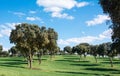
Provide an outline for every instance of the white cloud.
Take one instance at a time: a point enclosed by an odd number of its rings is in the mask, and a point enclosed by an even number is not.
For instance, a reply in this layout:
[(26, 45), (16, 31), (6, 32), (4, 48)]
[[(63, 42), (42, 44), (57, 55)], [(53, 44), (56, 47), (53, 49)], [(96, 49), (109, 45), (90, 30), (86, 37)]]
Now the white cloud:
[(17, 17), (21, 17), (27, 14), (20, 12), (13, 12), (13, 14), (19, 16)]
[(78, 2), (75, 0), (51, 0), (53, 1), (49, 0), (37, 0), (37, 2), (36, 3), (40, 6), (44, 7), (44, 11), (46, 12), (50, 12), (52, 17), (62, 18), (69, 19), (74, 19), (74, 17), (70, 15), (66, 14), (68, 13), (64, 13), (62, 12), (66, 9), (69, 10), (75, 7), (83, 7), (89, 4), (88, 2)]
[(0, 38), (3, 37), (1, 33), (0, 35)]
[(10, 36), (11, 29), (15, 29), (15, 25), (19, 24), (21, 23), (7, 23), (0, 25), (1, 30), (0, 28), (0, 37), (9, 36)]
[(112, 33), (112, 29), (109, 29), (103, 32), (103, 33), (99, 35), (99, 38), (103, 39), (106, 38), (110, 38)]
[(88, 2), (82, 2), (80, 3), (79, 3), (75, 6), (79, 7), (83, 7), (89, 4)]
[(93, 19), (94, 20), (86, 21), (87, 26), (95, 26), (95, 25), (104, 23), (106, 20), (111, 20), (109, 19), (111, 18), (106, 15), (96, 15), (98, 16)]
[(10, 34), (11, 30), (9, 29), (3, 29), (5, 30), (1, 30), (0, 33), (4, 36), (10, 36)]
[(109, 29), (105, 31), (97, 36), (87, 36), (76, 38), (71, 38), (64, 40), (62, 39), (58, 40), (58, 44), (61, 45), (69, 45), (73, 44), (86, 43), (92, 43), (96, 41), (101, 41), (105, 39), (110, 39), (112, 31), (113, 30)]
[(3, 51), (8, 51), (10, 48), (3, 47)]
[(66, 45), (75, 44), (84, 43), (88, 43), (95, 42), (93, 41), (100, 39), (98, 37), (90, 36), (85, 36), (87, 37), (74, 38), (72, 38), (64, 40), (62, 39), (58, 40), (58, 44), (61, 45)]
[(59, 39), (58, 42), (58, 44), (63, 45), (69, 45), (70, 43), (65, 40), (61, 39)]
[(33, 21), (37, 21), (35, 20), (41, 21), (41, 18), (37, 17), (26, 17), (26, 20)]
[(29, 11), (29, 13), (33, 14), (37, 13), (37, 11)]
[(69, 15), (65, 13), (62, 14), (57, 12), (53, 12), (55, 13), (52, 13), (52, 17), (56, 17), (61, 18), (72, 19), (70, 20), (74, 19), (74, 17)]
[(8, 26), (5, 27), (12, 29), (15, 29), (15, 25), (21, 24), (19, 23), (6, 23), (4, 24)]

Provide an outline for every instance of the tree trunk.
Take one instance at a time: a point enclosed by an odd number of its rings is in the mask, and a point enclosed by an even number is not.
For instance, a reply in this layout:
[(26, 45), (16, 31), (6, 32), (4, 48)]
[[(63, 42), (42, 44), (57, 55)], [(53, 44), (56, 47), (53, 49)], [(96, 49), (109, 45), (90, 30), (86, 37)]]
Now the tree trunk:
[(51, 53), (50, 58), (51, 61), (53, 57), (53, 56)]
[(78, 55), (81, 56), (79, 58), (79, 62), (81, 59), (82, 55)]
[(39, 66), (41, 63), (41, 56), (43, 55), (39, 54), (38, 58)]
[(86, 58), (86, 54), (84, 54), (84, 58)]
[(110, 62), (111, 66), (112, 68), (113, 66), (112, 57), (109, 57)]
[(32, 55), (30, 50), (29, 55), (29, 68), (32, 69)]
[(94, 56), (96, 62), (97, 64), (97, 58), (98, 57)]
[(39, 57), (39, 66), (41, 63), (41, 57)]
[(50, 60), (54, 59), (53, 58), (53, 52), (51, 50), (50, 56)]
[(29, 57), (28, 59), (27, 57), (27, 62), (28, 64), (27, 64), (29, 68)]

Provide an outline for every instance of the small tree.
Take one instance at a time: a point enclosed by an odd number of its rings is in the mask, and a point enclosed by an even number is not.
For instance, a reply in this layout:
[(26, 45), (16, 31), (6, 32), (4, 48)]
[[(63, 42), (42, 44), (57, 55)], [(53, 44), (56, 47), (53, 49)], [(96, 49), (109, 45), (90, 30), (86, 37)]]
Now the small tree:
[(13, 56), (17, 56), (18, 52), (19, 52), (17, 48), (14, 46), (12, 47), (8, 50), (12, 57)]
[(64, 52), (66, 52), (70, 54), (72, 54), (72, 48), (69, 46), (65, 46), (64, 48)]
[(91, 53), (94, 57), (97, 64), (97, 53), (98, 55), (97, 51), (98, 45), (91, 45), (90, 48)]
[(111, 66), (112, 68), (113, 66), (113, 57), (116, 56), (117, 56), (117, 51), (114, 46), (115, 46), (113, 42), (110, 46), (110, 49), (108, 50), (108, 54), (107, 54), (109, 57), (110, 62)]

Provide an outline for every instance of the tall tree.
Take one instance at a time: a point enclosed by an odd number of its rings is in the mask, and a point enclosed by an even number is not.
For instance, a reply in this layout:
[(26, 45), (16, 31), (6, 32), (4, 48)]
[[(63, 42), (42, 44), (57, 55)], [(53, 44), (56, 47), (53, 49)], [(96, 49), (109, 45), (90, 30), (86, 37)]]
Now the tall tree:
[[(120, 45), (120, 0), (99, 0), (99, 2), (104, 12), (105, 13), (109, 15), (111, 19), (112, 25), (109, 27), (111, 27), (113, 31), (112, 35), (111, 39), (112, 38), (113, 43), (111, 47), (111, 50), (109, 52), (110, 55), (108, 56), (112, 57), (114, 54), (115, 53), (119, 54), (118, 53), (120, 54), (120, 47), (119, 49)], [(109, 60), (112, 61), (112, 58)]]
[(24, 54), (28, 61), (29, 67), (31, 70), (32, 66), (32, 62), (33, 56), (37, 49), (38, 51), (39, 47), (37, 44), (39, 42), (43, 40), (41, 38), (38, 42), (39, 35), (41, 35), (41, 32), (39, 27), (38, 26), (38, 25), (23, 23), (22, 24), (16, 25), (16, 28), (12, 30), (11, 34), (10, 35), (10, 42), (15, 44), (19, 49), (21, 52), (22, 53)]
[[(118, 48), (119, 46), (120, 48), (120, 29), (119, 31), (120, 27), (120, 0), (99, 0), (99, 2), (104, 12), (105, 13), (109, 15), (111, 19), (112, 23), (113, 24), (109, 27), (111, 27), (113, 31), (112, 36), (112, 40), (114, 44), (114, 49)], [(120, 50), (116, 50), (118, 51)], [(112, 50), (111, 49), (111, 51), (112, 51)], [(120, 53), (120, 52), (119, 52), (119, 53)]]

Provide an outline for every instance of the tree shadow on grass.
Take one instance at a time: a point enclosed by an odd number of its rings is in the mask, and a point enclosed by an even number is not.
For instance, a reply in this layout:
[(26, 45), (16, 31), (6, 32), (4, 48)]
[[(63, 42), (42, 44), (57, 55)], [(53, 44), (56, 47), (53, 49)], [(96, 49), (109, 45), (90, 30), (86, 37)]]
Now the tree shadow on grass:
[(23, 64), (27, 64), (27, 62), (20, 60), (6, 60), (8, 61), (0, 62), (0, 66), (11, 67), (22, 68), (26, 68), (21, 66)]
[(6, 62), (11, 61), (15, 61), (20, 62), (18, 61), (22, 61), (24, 60), (16, 59), (0, 59), (0, 61), (5, 61)]
[[(38, 59), (32, 59), (35, 60), (40, 60)], [(40, 59), (43, 60), (48, 60), (46, 59)]]
[(75, 62), (72, 60), (56, 60), (54, 61), (66, 62)]
[(72, 60), (79, 60), (79, 58), (73, 58), (69, 57), (71, 58), (65, 58), (63, 59)]
[(107, 68), (85, 68), (85, 70), (98, 71), (105, 71), (103, 72), (111, 71), (109, 72), (114, 71), (120, 71), (120, 70)]
[[(106, 62), (102, 62), (100, 63), (106, 64), (110, 64), (110, 60), (109, 62), (104, 61)], [(113, 60), (113, 64), (120, 64), (120, 62), (114, 62)]]
[(85, 63), (89, 63), (91, 61), (80, 61), (70, 60), (64, 59), (66, 60), (56, 60), (54, 61), (66, 62), (74, 62)]
[[(110, 59), (108, 58), (102, 59), (104, 61), (108, 61), (109, 63)], [(118, 59), (113, 59), (113, 61), (117, 61), (120, 62), (120, 60)]]
[(102, 76), (100, 75), (105, 76), (111, 76), (108, 74), (103, 74), (91, 73), (80, 72), (76, 72), (64, 71), (55, 71), (58, 73), (64, 73), (75, 74), (73, 75), (80, 74), (78, 75), (82, 74), (83, 76), (87, 75), (91, 75)]
[(90, 67), (95, 66), (99, 66), (99, 64), (72, 64), (70, 65), (79, 66), (92, 66)]
[(111, 72), (111, 74), (119, 74), (120, 76), (120, 71), (113, 71), (115, 72)]

